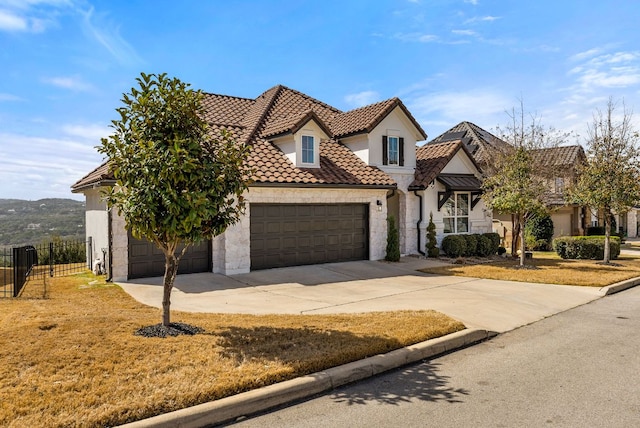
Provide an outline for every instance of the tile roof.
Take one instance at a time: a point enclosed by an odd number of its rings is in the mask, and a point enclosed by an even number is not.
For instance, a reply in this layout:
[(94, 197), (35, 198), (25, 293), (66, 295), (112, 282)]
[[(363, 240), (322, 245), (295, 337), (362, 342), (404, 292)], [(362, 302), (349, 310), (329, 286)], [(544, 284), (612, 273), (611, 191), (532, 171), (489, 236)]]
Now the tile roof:
[[(367, 165), (354, 153), (336, 139), (342, 137), (359, 133), (369, 132), (396, 108), (402, 109), (424, 140), (427, 135), (399, 99), (395, 98), (346, 112), (337, 109), (300, 92), (278, 84), (256, 98), (252, 99), (205, 93), (203, 103), (205, 110), (204, 116), (214, 133), (222, 129), (229, 130), (240, 143), (250, 144), (252, 148), (247, 164), (254, 170), (253, 179), (256, 185), (276, 183), (298, 185), (316, 184), (333, 185), (376, 186), (390, 187), (396, 184), (389, 176), (376, 167)], [(320, 141), (320, 168), (297, 168), (278, 147), (267, 140), (271, 137), (295, 132), (310, 120), (315, 120), (331, 139)], [(74, 184), (71, 189), (76, 192), (89, 185), (109, 178), (106, 163)]]
[(107, 161), (90, 172), (75, 183), (71, 186), (73, 194), (88, 188), (92, 187), (94, 185), (98, 185), (103, 183), (106, 181), (112, 181), (113, 177), (108, 170), (108, 166)]
[(548, 167), (574, 167), (582, 163), (586, 163), (586, 156), (583, 147), (579, 145), (572, 145), (568, 146), (561, 146), (534, 150), (532, 154), (534, 161)]
[(428, 144), (438, 143), (447, 141), (460, 140), (464, 143), (468, 151), (480, 165), (488, 163), (492, 160), (492, 152), (508, 147), (508, 143), (499, 138), (487, 131), (472, 123), (467, 121), (463, 121), (432, 140)]
[(435, 180), (440, 173), (460, 149), (464, 150), (473, 162), (473, 158), (467, 151), (462, 141), (458, 140), (454, 141), (449, 141), (438, 143), (432, 143), (426, 144), (418, 148), (416, 152), (416, 169), (415, 178), (409, 187), (409, 190), (416, 190), (425, 189), (431, 182)]
[(427, 138), (427, 135), (401, 101), (397, 98), (392, 98), (387, 100), (359, 108), (337, 115), (330, 124), (330, 128), (336, 137), (344, 137), (364, 132), (369, 133), (392, 111), (397, 107), (401, 108), (417, 129), (423, 140)]

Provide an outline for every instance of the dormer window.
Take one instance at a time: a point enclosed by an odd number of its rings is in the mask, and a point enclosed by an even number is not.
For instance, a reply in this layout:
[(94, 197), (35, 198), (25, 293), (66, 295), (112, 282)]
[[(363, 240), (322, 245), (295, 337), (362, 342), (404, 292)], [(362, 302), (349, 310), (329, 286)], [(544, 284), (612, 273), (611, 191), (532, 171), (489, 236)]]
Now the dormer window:
[(404, 166), (404, 138), (390, 135), (391, 136), (383, 136), (382, 146), (383, 156), (383, 165), (398, 166)]
[(301, 146), (302, 164), (315, 164), (315, 140), (313, 136), (306, 135), (302, 135)]

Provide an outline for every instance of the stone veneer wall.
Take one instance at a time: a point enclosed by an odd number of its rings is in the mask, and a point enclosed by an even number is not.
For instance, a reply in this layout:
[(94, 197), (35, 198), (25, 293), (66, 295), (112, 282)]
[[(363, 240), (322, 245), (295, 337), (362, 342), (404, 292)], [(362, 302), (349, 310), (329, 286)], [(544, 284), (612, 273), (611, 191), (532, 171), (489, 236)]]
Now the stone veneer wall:
[[(213, 239), (213, 271), (217, 273), (230, 274), (246, 273), (250, 271), (250, 215), (251, 203), (265, 203), (326, 204), (333, 203), (369, 203), (369, 244), (371, 261), (385, 258), (387, 229), (386, 222), (387, 210), (385, 189), (355, 189), (341, 188), (337, 189), (305, 188), (251, 187), (246, 196), (248, 202), (246, 215), (235, 225), (227, 229), (227, 232)], [(382, 211), (378, 212), (376, 203), (379, 199), (383, 203)]]
[(112, 261), (112, 271), (113, 281), (126, 281), (128, 278), (128, 235), (125, 226), (125, 220), (123, 216), (118, 215), (117, 209), (112, 209), (112, 247), (111, 251)]

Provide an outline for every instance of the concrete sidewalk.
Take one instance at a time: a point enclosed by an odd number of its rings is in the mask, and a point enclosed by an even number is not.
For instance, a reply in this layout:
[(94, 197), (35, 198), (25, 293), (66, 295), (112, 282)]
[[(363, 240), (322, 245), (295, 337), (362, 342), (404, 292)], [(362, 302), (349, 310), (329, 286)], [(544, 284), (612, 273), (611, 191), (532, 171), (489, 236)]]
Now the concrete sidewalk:
[[(599, 288), (540, 284), (424, 274), (416, 270), (439, 262), (413, 257), (405, 257), (398, 263), (375, 261), (363, 261), (274, 269), (229, 276), (208, 273), (177, 276), (172, 295), (171, 310), (191, 312), (262, 314), (271, 313), (308, 314), (347, 313), (379, 311), (434, 309), (461, 321), (469, 328), (475, 328), (502, 333), (597, 299), (604, 294)], [(162, 299), (162, 278), (151, 278), (118, 284), (128, 293), (141, 303), (160, 308)]]

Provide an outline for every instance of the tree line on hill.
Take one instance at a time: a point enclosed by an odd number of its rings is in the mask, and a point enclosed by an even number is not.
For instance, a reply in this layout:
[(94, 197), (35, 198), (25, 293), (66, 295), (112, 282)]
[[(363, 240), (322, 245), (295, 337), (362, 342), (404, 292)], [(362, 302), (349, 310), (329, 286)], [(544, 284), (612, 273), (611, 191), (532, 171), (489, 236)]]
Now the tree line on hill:
[(38, 244), (56, 238), (79, 240), (85, 240), (85, 202), (69, 199), (44, 199), (33, 201), (13, 199), (0, 199), (0, 247), (9, 247)]

